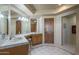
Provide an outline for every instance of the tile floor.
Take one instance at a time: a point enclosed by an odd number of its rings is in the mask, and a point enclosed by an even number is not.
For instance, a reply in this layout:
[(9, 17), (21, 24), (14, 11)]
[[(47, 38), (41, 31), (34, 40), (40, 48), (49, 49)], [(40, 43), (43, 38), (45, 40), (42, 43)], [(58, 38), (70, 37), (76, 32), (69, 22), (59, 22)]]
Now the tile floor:
[(67, 45), (68, 44), (64, 45), (63, 44), (62, 49), (66, 49), (68, 51), (73, 54), (75, 54), (75, 45), (71, 45), (69, 44)]
[(33, 46), (31, 50), (31, 55), (70, 55), (72, 54), (62, 49), (57, 47), (52, 44), (41, 44), (39, 45)]

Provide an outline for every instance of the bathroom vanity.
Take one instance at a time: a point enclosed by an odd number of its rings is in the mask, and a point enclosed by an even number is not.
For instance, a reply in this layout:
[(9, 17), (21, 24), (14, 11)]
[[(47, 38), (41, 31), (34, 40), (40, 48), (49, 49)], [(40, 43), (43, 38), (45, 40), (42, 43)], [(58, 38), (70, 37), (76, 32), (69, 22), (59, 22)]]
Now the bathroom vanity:
[(32, 45), (35, 45), (43, 43), (42, 42), (42, 34), (40, 33), (32, 32), (30, 33), (24, 34), (20, 34), (16, 35), (11, 39), (7, 38), (3, 40), (1, 38), (0, 40), (2, 40), (2, 42), (0, 44), (0, 55), (28, 55), (29, 53), (29, 40), (28, 39), (30, 38), (25, 38), (31, 35), (30, 39), (31, 38)]
[(28, 35), (25, 35), (26, 40), (27, 39), (31, 39), (32, 46), (37, 45), (42, 43), (43, 38), (42, 33), (39, 33), (33, 32)]
[(17, 37), (19, 38), (14, 38), (10, 40), (10, 39), (5, 40), (4, 42), (0, 44), (0, 55), (27, 55), (29, 52), (29, 44), (28, 40), (23, 37)]

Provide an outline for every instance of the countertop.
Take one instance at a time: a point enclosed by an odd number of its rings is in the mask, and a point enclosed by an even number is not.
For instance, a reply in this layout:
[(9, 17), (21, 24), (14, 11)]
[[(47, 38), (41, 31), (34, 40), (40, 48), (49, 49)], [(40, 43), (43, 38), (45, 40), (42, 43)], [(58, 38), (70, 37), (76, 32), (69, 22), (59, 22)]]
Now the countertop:
[[(27, 33), (27, 34), (19, 34), (14, 36), (14, 38), (11, 39), (11, 40), (9, 39), (4, 40), (4, 42), (2, 42), (2, 44), (0, 44), (0, 49), (6, 49), (6, 48), (11, 48), (12, 47), (20, 46), (21, 45), (27, 44), (29, 43), (28, 40), (24, 36), (30, 35), (30, 34), (41, 34), (41, 33), (37, 33), (37, 32), (31, 32), (31, 33)], [(18, 38), (20, 38), (20, 40)], [(17, 40), (18, 39), (18, 40)]]
[(32, 33), (22, 34), (17, 34), (16, 37), (20, 37), (19, 36), (21, 37), (33, 34), (41, 34), (43, 33), (35, 32), (30, 32)]
[(6, 41), (1, 44), (0, 45), (0, 49), (2, 49), (14, 47), (26, 44), (30, 43), (28, 41), (28, 40), (23, 37), (22, 36), (20, 40), (18, 39), (17, 41), (18, 36), (17, 38), (14, 38), (10, 40), (11, 39), (4, 40)]

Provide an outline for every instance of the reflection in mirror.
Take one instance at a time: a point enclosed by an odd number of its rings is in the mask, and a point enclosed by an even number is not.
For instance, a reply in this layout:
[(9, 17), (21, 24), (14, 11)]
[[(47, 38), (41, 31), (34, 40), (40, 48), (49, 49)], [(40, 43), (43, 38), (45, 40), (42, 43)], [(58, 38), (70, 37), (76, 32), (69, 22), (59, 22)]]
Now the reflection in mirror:
[(21, 34), (25, 34), (30, 32), (30, 19), (29, 21), (27, 17), (20, 14), (12, 10), (11, 11), (11, 33), (12, 35)]
[(37, 20), (35, 19), (31, 19), (31, 32), (37, 32)]
[(3, 35), (1, 34), (6, 34), (7, 36), (8, 32), (8, 5), (0, 5), (0, 34)]

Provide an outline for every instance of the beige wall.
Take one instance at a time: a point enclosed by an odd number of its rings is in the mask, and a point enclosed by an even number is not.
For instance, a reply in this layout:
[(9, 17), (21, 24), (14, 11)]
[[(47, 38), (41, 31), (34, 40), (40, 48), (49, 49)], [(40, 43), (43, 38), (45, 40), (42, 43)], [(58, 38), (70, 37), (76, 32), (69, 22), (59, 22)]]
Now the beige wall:
[(16, 19), (11, 19), (11, 34), (14, 35), (16, 34)]
[(76, 16), (76, 21), (77, 28), (76, 31), (77, 29), (76, 33), (77, 31), (76, 36), (76, 54), (79, 54), (79, 12)]
[(4, 33), (7, 34), (7, 18), (3, 17), (5, 18), (0, 18), (0, 33)]
[[(74, 14), (72, 15), (70, 15), (63, 17), (63, 25), (62, 23), (63, 27), (62, 26), (63, 30), (63, 44), (66, 44), (75, 45), (76, 37), (76, 35), (74, 34), (72, 34), (72, 25), (76, 25), (76, 15)], [(65, 29), (64, 27), (65, 25)]]
[(22, 23), (22, 29), (21, 27), (22, 32), (21, 30), (22, 34), (30, 33), (30, 20), (28, 18), (28, 21), (24, 21), (20, 22)]

